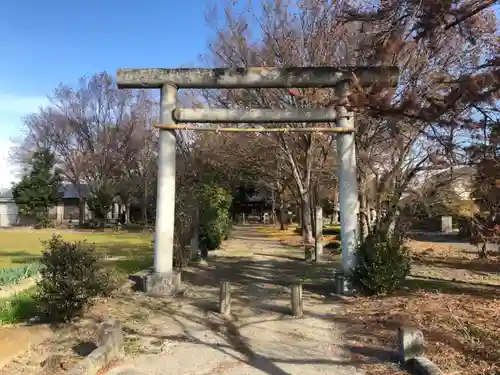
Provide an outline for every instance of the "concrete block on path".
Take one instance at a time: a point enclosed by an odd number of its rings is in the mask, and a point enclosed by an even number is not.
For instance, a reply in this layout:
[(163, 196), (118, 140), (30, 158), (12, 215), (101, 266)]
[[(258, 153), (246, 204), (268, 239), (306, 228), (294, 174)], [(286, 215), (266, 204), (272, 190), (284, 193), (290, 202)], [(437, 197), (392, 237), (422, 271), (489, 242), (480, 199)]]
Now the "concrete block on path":
[(176, 271), (165, 273), (155, 273), (152, 269), (148, 269), (129, 276), (130, 280), (134, 281), (136, 285), (136, 289), (142, 291), (151, 296), (170, 296), (174, 295), (181, 290), (181, 273)]
[(98, 374), (100, 370), (106, 367), (110, 362), (122, 357), (124, 354), (124, 339), (123, 334), (117, 322), (112, 320), (102, 322), (99, 328), (99, 346), (69, 371), (68, 375), (94, 375)]

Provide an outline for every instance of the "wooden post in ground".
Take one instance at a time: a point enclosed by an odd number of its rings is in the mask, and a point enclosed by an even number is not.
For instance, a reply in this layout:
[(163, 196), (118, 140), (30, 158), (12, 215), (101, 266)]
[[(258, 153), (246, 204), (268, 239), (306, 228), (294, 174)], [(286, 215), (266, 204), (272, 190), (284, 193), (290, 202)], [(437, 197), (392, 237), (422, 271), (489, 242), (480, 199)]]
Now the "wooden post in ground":
[(302, 317), (303, 313), (303, 306), (302, 289), (302, 285), (301, 283), (291, 284), (291, 301), (292, 315), (297, 318), (298, 318)]
[(228, 281), (222, 281), (220, 284), (220, 297), (219, 306), (220, 310), (219, 310), (222, 315), (227, 316), (230, 314), (231, 306), (230, 284), (230, 282)]

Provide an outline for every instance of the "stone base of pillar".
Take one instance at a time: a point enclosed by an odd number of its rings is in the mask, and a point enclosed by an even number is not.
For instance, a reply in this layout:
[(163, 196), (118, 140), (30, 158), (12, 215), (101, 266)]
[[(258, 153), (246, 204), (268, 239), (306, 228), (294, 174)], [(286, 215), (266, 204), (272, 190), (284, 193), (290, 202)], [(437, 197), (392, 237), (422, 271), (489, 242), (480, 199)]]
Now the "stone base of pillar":
[(181, 273), (179, 272), (173, 271), (169, 273), (153, 273), (145, 275), (144, 282), (144, 291), (147, 295), (152, 296), (170, 296), (176, 294), (180, 290), (181, 284)]
[(181, 291), (181, 273), (176, 271), (165, 273), (157, 273), (152, 270), (148, 270), (131, 276), (128, 278), (136, 283), (135, 289), (143, 292), (150, 296), (155, 296), (159, 297), (166, 296), (171, 296)]

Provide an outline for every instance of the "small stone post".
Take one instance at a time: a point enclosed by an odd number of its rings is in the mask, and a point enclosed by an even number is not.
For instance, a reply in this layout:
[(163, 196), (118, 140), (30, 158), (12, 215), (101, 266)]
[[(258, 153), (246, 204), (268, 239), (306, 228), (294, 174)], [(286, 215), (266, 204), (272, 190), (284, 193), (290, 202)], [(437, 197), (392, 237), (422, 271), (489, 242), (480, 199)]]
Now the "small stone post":
[(226, 316), (230, 315), (231, 305), (230, 285), (230, 281), (222, 281), (220, 284), (220, 294), (219, 311), (222, 315)]
[(403, 326), (398, 329), (398, 354), (399, 360), (403, 363), (412, 358), (418, 357), (422, 355), (424, 351), (424, 340), (422, 332), (416, 328)]
[(304, 257), (305, 261), (313, 261), (314, 259), (315, 246), (307, 244), (305, 244), (304, 247)]
[(337, 295), (343, 295), (345, 292), (346, 291), (345, 284), (346, 279), (342, 271), (338, 270), (334, 275), (335, 289)]
[(450, 216), (442, 216), (441, 219), (441, 231), (444, 233), (452, 233), (453, 231), (452, 221), (452, 217)]
[(302, 317), (303, 313), (303, 307), (302, 288), (302, 284), (300, 283), (296, 283), (291, 285), (291, 301), (292, 315), (297, 318), (298, 318)]
[(315, 227), (316, 231), (315, 236), (315, 261), (317, 262), (321, 261), (321, 258), (323, 254), (323, 246), (322, 242), (323, 226), (323, 211), (321, 206), (317, 206), (316, 209), (316, 214), (315, 218), (316, 220)]

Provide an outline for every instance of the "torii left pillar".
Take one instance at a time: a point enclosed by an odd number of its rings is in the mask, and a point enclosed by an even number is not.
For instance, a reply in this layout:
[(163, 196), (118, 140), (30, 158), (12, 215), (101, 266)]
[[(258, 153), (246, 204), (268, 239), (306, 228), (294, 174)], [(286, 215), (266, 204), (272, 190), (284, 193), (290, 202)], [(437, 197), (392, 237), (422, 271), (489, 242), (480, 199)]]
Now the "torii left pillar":
[[(143, 284), (145, 292), (150, 295), (172, 295), (179, 289), (181, 281), (180, 273), (173, 270), (174, 229), (175, 215), (176, 139), (175, 132), (168, 130), (160, 130), (159, 139), (159, 147), (157, 181), (156, 223), (154, 243), (154, 272), (145, 275)], [(170, 124), (174, 123), (172, 116), (177, 100), (177, 87), (170, 84), (164, 84), (161, 89), (160, 123), (165, 124)]]

